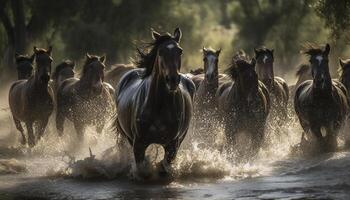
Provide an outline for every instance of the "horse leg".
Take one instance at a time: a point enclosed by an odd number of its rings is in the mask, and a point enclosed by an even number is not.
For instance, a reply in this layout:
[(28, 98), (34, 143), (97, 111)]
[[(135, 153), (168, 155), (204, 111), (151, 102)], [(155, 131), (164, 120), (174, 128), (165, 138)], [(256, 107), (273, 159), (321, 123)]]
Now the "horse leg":
[(21, 140), (22, 145), (25, 145), (27, 143), (26, 138), (24, 132), (24, 130), (21, 124), (21, 123), (17, 118), (13, 117), (14, 122), (16, 127), (19, 132), (20, 130), (20, 132), (22, 136), (22, 142)]
[(65, 116), (64, 115), (59, 109), (57, 109), (56, 116), (56, 128), (59, 136), (62, 136), (63, 135), (64, 127)]
[(135, 139), (133, 143), (133, 151), (136, 165), (138, 173), (142, 176), (145, 177), (147, 177), (147, 174), (145, 170), (146, 169), (145, 166), (146, 165), (145, 160), (145, 153), (147, 146), (142, 141), (138, 140)]
[(184, 138), (184, 135), (183, 137), (173, 141), (170, 143), (164, 146), (165, 153), (164, 158), (161, 162), (161, 165), (162, 167), (159, 173), (163, 176), (171, 173), (171, 165), (174, 160), (175, 160), (179, 147), (181, 143)]
[(76, 131), (77, 135), (79, 139), (83, 139), (84, 135), (85, 127), (83, 123), (82, 122), (74, 121), (74, 127)]
[(30, 147), (34, 147), (35, 145), (35, 136), (33, 132), (33, 122), (26, 122), (26, 126), (28, 133), (28, 143)]
[(318, 149), (324, 151), (325, 149), (323, 148), (327, 145), (324, 144), (326, 144), (324, 139), (322, 135), (321, 128), (322, 127), (318, 127), (315, 126), (311, 127), (311, 131), (316, 138), (320, 149)]
[(38, 128), (38, 136), (37, 141), (39, 141), (42, 137), (45, 131), (46, 127), (48, 123), (49, 118), (48, 117), (46, 118), (42, 119), (44, 120), (39, 121)]

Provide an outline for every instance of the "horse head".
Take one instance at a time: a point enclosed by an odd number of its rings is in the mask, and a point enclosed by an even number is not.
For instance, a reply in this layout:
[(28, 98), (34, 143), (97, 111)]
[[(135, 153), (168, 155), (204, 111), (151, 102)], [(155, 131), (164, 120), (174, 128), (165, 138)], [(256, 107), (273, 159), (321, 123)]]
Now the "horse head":
[(73, 61), (67, 60), (63, 61), (63, 62), (56, 66), (55, 70), (52, 75), (52, 79), (57, 82), (59, 82), (66, 79), (74, 77), (75, 71), (74, 73), (75, 62)]
[(28, 79), (32, 74), (33, 68), (33, 64), (35, 56), (35, 54), (34, 54), (31, 56), (25, 55), (21, 55), (16, 53), (15, 57), (17, 68), (18, 75), (18, 79)]
[(204, 47), (203, 48), (203, 57), (205, 76), (205, 81), (207, 81), (207, 83), (213, 83), (213, 82), (218, 76), (218, 65), (219, 57), (221, 50), (222, 49), (216, 50), (214, 50), (210, 48), (208, 49)]
[(91, 88), (94, 91), (100, 93), (102, 90), (103, 85), (104, 77), (105, 62), (106, 58), (105, 56), (101, 56), (91, 55), (87, 53), (86, 55), (86, 59), (81, 76), (81, 81), (82, 81), (87, 84), (87, 88)]
[(261, 80), (267, 84), (272, 84), (272, 82), (274, 79), (273, 65), (274, 59), (274, 51), (273, 49), (269, 49), (265, 47), (260, 47), (262, 48), (254, 48), (256, 63), (257, 61), (257, 66), (256, 71), (260, 80)]
[(258, 76), (256, 72), (255, 71), (256, 60), (254, 58), (249, 61), (245, 60), (247, 59), (237, 58), (239, 59), (234, 59), (233, 62), (230, 67), (229, 66), (228, 72), (237, 85), (240, 91), (247, 95), (257, 91), (258, 89)]
[(340, 74), (340, 81), (344, 84), (348, 91), (349, 91), (350, 87), (350, 59), (344, 60), (340, 58), (339, 59), (340, 69), (339, 67)]
[(51, 68), (51, 64), (53, 60), (51, 56), (52, 52), (52, 47), (50, 46), (48, 50), (42, 48), (38, 48), (34, 46), (34, 51), (36, 66), (36, 75), (38, 79), (44, 83), (48, 83), (49, 79), (50, 81)]
[(309, 61), (311, 65), (311, 71), (313, 79), (314, 84), (314, 88), (321, 89), (326, 89), (326, 88), (330, 89), (331, 85), (331, 77), (329, 72), (328, 57), (330, 50), (330, 45), (326, 44), (324, 49), (321, 48), (311, 44), (308, 44), (308, 48), (303, 52), (309, 56)]

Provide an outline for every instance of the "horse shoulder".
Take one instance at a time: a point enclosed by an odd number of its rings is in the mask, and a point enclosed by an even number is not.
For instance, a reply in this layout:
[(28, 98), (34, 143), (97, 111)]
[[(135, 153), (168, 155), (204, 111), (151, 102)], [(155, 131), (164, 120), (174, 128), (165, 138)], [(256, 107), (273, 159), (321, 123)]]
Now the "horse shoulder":
[(195, 75), (191, 77), (191, 79), (195, 85), (195, 86), (197, 90), (204, 79), (204, 75), (202, 74), (197, 74), (199, 75)]
[(271, 105), (270, 95), (268, 90), (266, 86), (265, 86), (263, 82), (259, 81), (259, 91), (260, 95), (264, 102), (265, 107), (265, 111), (268, 112), (269, 112)]
[(349, 107), (349, 95), (346, 88), (340, 81), (336, 80), (332, 80), (333, 89), (333, 93), (335, 93), (338, 97), (338, 102), (339, 100), (344, 110), (348, 111)]
[(194, 94), (196, 90), (196, 87), (193, 81), (185, 76), (184, 75), (180, 75), (181, 77), (181, 82), (188, 92), (190, 94), (191, 98), (192, 100), (194, 95)]

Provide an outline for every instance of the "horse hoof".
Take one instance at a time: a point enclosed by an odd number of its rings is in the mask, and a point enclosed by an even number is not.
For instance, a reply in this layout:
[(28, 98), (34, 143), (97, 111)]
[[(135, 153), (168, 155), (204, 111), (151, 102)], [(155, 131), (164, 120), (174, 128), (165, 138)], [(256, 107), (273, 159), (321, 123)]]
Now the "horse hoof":
[(29, 141), (28, 144), (30, 148), (31, 146), (31, 148), (35, 146), (35, 142), (33, 141)]
[(22, 145), (26, 145), (27, 143), (28, 142), (24, 139), (22, 139), (21, 142)]
[(168, 162), (163, 161), (161, 163), (160, 161), (159, 172), (159, 176), (164, 177), (172, 177), (173, 171), (170, 165), (171, 164), (166, 163)]

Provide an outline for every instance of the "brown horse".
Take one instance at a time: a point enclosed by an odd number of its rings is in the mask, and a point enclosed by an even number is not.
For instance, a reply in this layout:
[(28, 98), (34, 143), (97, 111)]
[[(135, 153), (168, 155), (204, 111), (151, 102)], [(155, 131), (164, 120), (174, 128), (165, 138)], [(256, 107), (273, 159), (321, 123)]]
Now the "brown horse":
[(278, 122), (283, 123), (287, 116), (287, 110), (289, 95), (289, 89), (287, 84), (282, 78), (274, 76), (273, 64), (274, 62), (274, 49), (271, 50), (265, 47), (260, 47), (262, 48), (254, 49), (255, 53), (255, 59), (257, 60), (256, 71), (258, 75), (259, 80), (263, 82), (269, 91), (271, 99), (271, 104), (272, 108), (271, 110), (271, 114), (273, 118), (278, 117)]
[(261, 145), (264, 138), (264, 132), (266, 121), (270, 108), (270, 100), (268, 91), (262, 82), (260, 82), (254, 68), (256, 63), (255, 59), (252, 59), (250, 63), (241, 57), (233, 59), (231, 66), (227, 70), (232, 78), (232, 82), (221, 85), (217, 94), (219, 105), (219, 110), (223, 120), (225, 130), (225, 134), (229, 144), (235, 147), (237, 140), (237, 133), (246, 133), (251, 142), (251, 151), (243, 153), (246, 155), (251, 153), (255, 154)]
[[(9, 103), (10, 107), (16, 127), (22, 133), (22, 144), (26, 144), (27, 142), (21, 122), (21, 121), (25, 123), (28, 131), (28, 143), (32, 148), (35, 144), (43, 135), (48, 122), (49, 117), (53, 110), (53, 105), (52, 92), (48, 84), (50, 77), (52, 57), (51, 58), (52, 46), (47, 50), (34, 47), (34, 50), (36, 66), (35, 73), (27, 80), (20, 80), (13, 83), (9, 92)], [(34, 134), (33, 127), (34, 121), (38, 126), (37, 133)], [(37, 136), (37, 140), (35, 139), (35, 135)]]
[(211, 136), (215, 130), (215, 122), (217, 122), (217, 108), (216, 93), (219, 86), (219, 76), (218, 67), (219, 57), (221, 50), (214, 50), (210, 48), (208, 49), (203, 47), (204, 76), (203, 78), (198, 76), (193, 77), (192, 80), (197, 80), (196, 77), (200, 80), (199, 85), (194, 98), (194, 130), (199, 133), (199, 137), (205, 137), (207, 138)]
[(112, 69), (105, 73), (105, 81), (110, 84), (115, 88), (116, 88), (119, 82), (123, 75), (130, 71), (131, 70), (135, 68), (132, 64), (116, 64), (110, 67)]
[(35, 59), (35, 54), (31, 55), (33, 56), (21, 55), (16, 53), (15, 59), (16, 61), (16, 67), (18, 75), (18, 80), (25, 79), (27, 79), (32, 76), (33, 67), (34, 57)]
[(161, 174), (168, 174), (170, 166), (175, 157), (180, 146), (187, 133), (192, 115), (192, 100), (195, 89), (193, 82), (180, 73), (182, 49), (179, 45), (181, 36), (181, 32), (178, 27), (174, 32), (173, 36), (169, 34), (161, 35), (153, 30), (152, 33), (154, 40), (150, 45), (151, 49), (147, 55), (139, 50), (140, 58), (138, 65), (138, 69), (130, 70), (121, 80), (118, 86), (116, 94), (117, 116), (115, 124), (119, 131), (127, 140), (132, 147), (137, 168), (140, 175), (149, 175), (144, 173), (145, 150), (152, 143), (163, 145), (165, 152), (164, 158), (161, 163), (162, 169)]
[(53, 88), (55, 96), (56, 96), (58, 87), (59, 87), (64, 80), (71, 78), (73, 78), (75, 74), (74, 70), (75, 64), (75, 62), (68, 60), (66, 60), (64, 61), (58, 65), (56, 67), (52, 75), (53, 84)]
[(295, 110), (301, 125), (304, 131), (302, 137), (302, 141), (305, 141), (305, 133), (312, 139), (316, 139), (320, 151), (333, 151), (337, 146), (336, 136), (343, 123), (348, 112), (348, 106), (347, 91), (343, 84), (335, 80), (332, 80), (329, 72), (328, 59), (330, 48), (329, 44), (326, 45), (324, 50), (316, 46), (310, 44), (304, 52), (306, 55), (310, 56), (311, 69), (313, 80), (306, 81), (299, 85), (296, 91), (294, 102)]
[(56, 127), (60, 136), (63, 134), (65, 117), (66, 118), (73, 122), (76, 131), (79, 137), (82, 138), (84, 133), (85, 127), (88, 125), (92, 125), (96, 126), (96, 130), (99, 134), (103, 129), (107, 120), (110, 119), (114, 112), (114, 105), (113, 101), (114, 89), (110, 84), (104, 82), (104, 72), (105, 64), (104, 66), (105, 56), (100, 57), (87, 54), (86, 59), (80, 79), (74, 78), (70, 78), (63, 81), (59, 86), (57, 92), (57, 104), (56, 123)]

